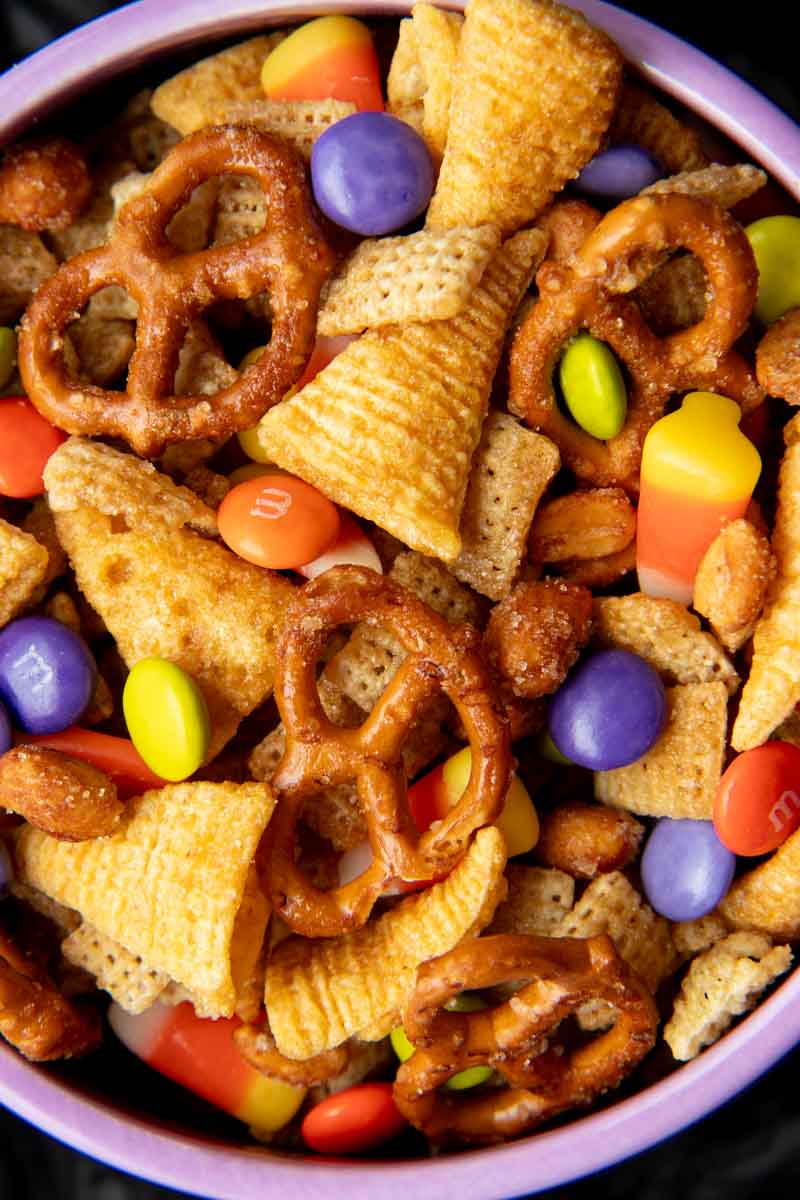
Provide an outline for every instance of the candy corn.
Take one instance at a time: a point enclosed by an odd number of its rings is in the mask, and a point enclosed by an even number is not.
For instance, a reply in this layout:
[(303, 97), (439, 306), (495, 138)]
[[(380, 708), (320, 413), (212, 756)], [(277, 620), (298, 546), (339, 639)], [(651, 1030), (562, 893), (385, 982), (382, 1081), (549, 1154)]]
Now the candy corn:
[(384, 107), (377, 59), (369, 30), (363, 23), (351, 17), (336, 15), (316, 19), (301, 26), (275, 48), (264, 62), (261, 79), (266, 97), (278, 100), (310, 100), (333, 99), (354, 102), (360, 111), (381, 111)]
[(637, 523), (637, 570), (641, 590), (651, 595), (671, 598), (686, 604), (691, 604), (695, 574), (703, 554), (725, 524), (744, 514), (762, 467), (757, 450), (738, 428), (740, 409), (732, 399), (709, 392), (688, 393), (680, 409), (656, 421), (646, 437), (643, 450)]
[(173, 1007), (157, 1002), (140, 1014), (132, 1015), (115, 1003), (111, 1004), (108, 1015), (112, 1029), (125, 1046), (151, 1067), (252, 1127), (263, 1132), (273, 1132), (283, 1127), (295, 1115), (305, 1096), (305, 1090), (262, 1075), (243, 1058), (237, 1049), (232, 1036), (239, 1022), (237, 1018), (210, 1020), (197, 1017), (191, 1004), (186, 1002)]

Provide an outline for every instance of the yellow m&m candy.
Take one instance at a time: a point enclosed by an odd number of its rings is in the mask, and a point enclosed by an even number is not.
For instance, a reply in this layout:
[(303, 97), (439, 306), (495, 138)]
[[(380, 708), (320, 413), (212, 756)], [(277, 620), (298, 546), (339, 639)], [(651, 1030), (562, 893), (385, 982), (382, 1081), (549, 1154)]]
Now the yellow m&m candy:
[(210, 720), (204, 697), (194, 680), (176, 664), (165, 659), (153, 657), (140, 660), (131, 670), (123, 691), (123, 711), (131, 740), (148, 767), (164, 779), (174, 782), (182, 781), (192, 775), (204, 761), (210, 741)]

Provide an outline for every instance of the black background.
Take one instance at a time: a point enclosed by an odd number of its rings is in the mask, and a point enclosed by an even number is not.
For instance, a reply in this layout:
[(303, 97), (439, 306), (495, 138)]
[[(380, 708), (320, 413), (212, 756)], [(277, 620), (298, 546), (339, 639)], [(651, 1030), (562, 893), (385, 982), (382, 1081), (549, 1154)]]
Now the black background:
[[(768, 1195), (776, 1200), (800, 1195), (800, 1049), (789, 1056), (744, 1095), (684, 1133), (622, 1165), (572, 1185), (541, 1194), (545, 1200), (655, 1200), (668, 1196), (689, 1200), (745, 1200)], [(795, 6), (785, 0), (763, 0), (737, 5), (711, 0), (688, 3), (632, 3), (620, 5), (682, 36), (748, 79), (800, 122), (800, 73), (797, 36), (791, 15)], [(67, 1149), (0, 1108), (0, 1200), (175, 1200), (180, 1194), (123, 1175)], [(102, 0), (0, 0), (0, 68), (6, 67), (70, 28), (120, 5)]]

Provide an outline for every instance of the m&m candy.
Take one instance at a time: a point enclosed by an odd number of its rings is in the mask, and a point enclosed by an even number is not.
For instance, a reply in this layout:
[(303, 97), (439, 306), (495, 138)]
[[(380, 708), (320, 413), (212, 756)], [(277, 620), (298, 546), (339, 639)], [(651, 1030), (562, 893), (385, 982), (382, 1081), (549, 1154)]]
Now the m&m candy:
[(51, 618), (32, 616), (11, 621), (0, 633), (0, 697), (9, 709), (15, 724), (25, 731), (36, 734), (55, 733), (75, 723), (87, 707), (94, 687), (96, 672), (95, 662), (85, 642), (64, 624)]
[(605, 343), (586, 333), (580, 333), (570, 343), (561, 360), (559, 367), (559, 380), (565, 403), (576, 422), (589, 434), (600, 439), (608, 439), (617, 435), (624, 425), (627, 411), (627, 394), (623, 375), (614, 355)]
[(641, 467), (636, 549), (640, 590), (654, 596), (668, 597), (688, 605), (692, 601), (694, 578), (704, 553), (726, 523), (744, 515), (761, 470), (761, 460), (757, 450), (738, 428), (741, 413), (738, 405), (729, 398), (709, 392), (688, 393), (680, 409), (660, 419), (650, 429), (644, 443)]
[(666, 717), (666, 698), (663, 683), (654, 668), (639, 656), (623, 649), (609, 649), (600, 651), (586, 658), (572, 671), (553, 697), (549, 711), (548, 728), (555, 747), (573, 763), (594, 770), (607, 770), (631, 764), (647, 752), (661, 733)]
[(647, 842), (641, 859), (641, 878), (647, 898), (655, 911), (673, 921), (687, 921), (702, 917), (712, 911), (729, 891), (735, 868), (735, 856), (720, 840), (711, 821), (663, 818), (658, 821)]
[(166, 780), (150, 769), (129, 739), (108, 734), (92, 729), (71, 726), (56, 733), (26, 737), (26, 742), (42, 745), (68, 756), (91, 764), (109, 776), (122, 798), (127, 798), (164, 785)]
[(109, 1022), (115, 1034), (128, 1049), (152, 1068), (259, 1131), (272, 1134), (289, 1122), (305, 1099), (305, 1089), (262, 1075), (241, 1056), (232, 1037), (240, 1022), (237, 1018), (204, 1019), (197, 1016), (190, 1002), (170, 1006), (157, 1002), (141, 1013), (133, 1015), (114, 1002), (109, 1009)]
[(301, 480), (285, 474), (266, 474), (237, 485), (225, 497), (218, 511), (218, 524), (220, 535), (229, 548), (245, 560), (262, 567), (277, 569), (293, 569), (312, 561), (331, 547), (339, 534), (340, 520), (336, 506), (315, 488)]
[(775, 740), (737, 755), (723, 773), (716, 793), (713, 818), (716, 831), (723, 844), (735, 854), (749, 856), (765, 854), (781, 845), (800, 825), (800, 749), (786, 742)]
[(122, 704), (126, 723), (134, 746), (148, 767), (163, 779), (175, 782), (189, 778), (205, 760), (210, 740), (210, 720), (205, 700), (195, 681), (176, 664), (166, 659), (152, 657), (139, 660), (130, 671), (123, 690)]
[(261, 81), (266, 97), (277, 100), (313, 100), (332, 99), (353, 102), (360, 111), (383, 110), (379, 67), (370, 31), (362, 22), (343, 14), (317, 18), (301, 26), (281, 42), (267, 57), (262, 68)]
[[(494, 1074), (492, 1068), (484, 1065), (477, 1065), (458, 1072), (443, 1085), (449, 1090), (454, 1091), (468, 1090), (485, 1082)], [(482, 1010), (487, 1007), (486, 1003), (479, 995), (464, 992), (457, 995), (443, 1006), (449, 1011), (470, 1012)], [(415, 1053), (415, 1047), (409, 1039), (402, 1025), (394, 1027), (390, 1035), (391, 1044), (400, 1062), (405, 1062)]]
[(663, 177), (665, 172), (661, 164), (640, 146), (633, 144), (618, 144), (598, 152), (582, 169), (573, 186), (585, 195), (602, 200), (618, 202), (633, 196)]
[(0, 495), (23, 499), (41, 495), (44, 490), (42, 474), (48, 460), (61, 443), (66, 440), (66, 434), (48, 422), (25, 398), (0, 398)]
[(400, 1134), (406, 1127), (406, 1122), (394, 1103), (392, 1084), (388, 1082), (372, 1082), (360, 1084), (331, 1095), (309, 1110), (302, 1122), (301, 1136), (308, 1147), (320, 1153), (335, 1155), (361, 1152)]
[(421, 137), (403, 121), (386, 113), (358, 113), (332, 124), (314, 143), (311, 159), (311, 176), (315, 200), (326, 216), (345, 229), (366, 236), (380, 236), (401, 229), (421, 213), (428, 205), (434, 185), (434, 168), (428, 149)]
[(762, 218), (749, 225), (745, 230), (754, 252), (759, 275), (758, 293), (754, 312), (764, 324), (771, 324), (791, 309), (800, 306), (800, 218), (786, 215), (776, 215)]

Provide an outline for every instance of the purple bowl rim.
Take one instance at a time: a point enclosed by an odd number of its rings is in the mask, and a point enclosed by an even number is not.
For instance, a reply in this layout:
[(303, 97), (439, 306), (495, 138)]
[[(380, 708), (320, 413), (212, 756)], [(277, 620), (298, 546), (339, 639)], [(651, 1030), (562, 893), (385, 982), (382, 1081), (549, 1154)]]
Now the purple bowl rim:
[[(337, 1162), (279, 1155), (258, 1147), (231, 1147), (202, 1137), (164, 1131), (84, 1096), (0, 1044), (0, 1102), (57, 1139), (112, 1166), (169, 1187), (218, 1200), (261, 1200), (265, 1179), (309, 1200), (335, 1200), (345, 1185), (353, 1200), (369, 1200), (380, 1185), (382, 1200), (405, 1200), (410, 1185), (428, 1200), (448, 1200), (461, 1184), (478, 1200), (500, 1200), (572, 1181), (644, 1150), (714, 1111), (771, 1067), (800, 1041), (800, 974), (795, 973), (739, 1025), (697, 1059), (634, 1096), (566, 1126), (502, 1146), (437, 1159), (379, 1163)], [(234, 0), (222, 18), (208, 0), (138, 0), (75, 30), (16, 65), (0, 79), (0, 112), (13, 114), (0, 125), (0, 143), (18, 135), (38, 118), (75, 98), (90, 76), (93, 86), (155, 54), (301, 17), (345, 11), (394, 16), (409, 7), (390, 0), (345, 4), (332, 0)], [(736, 142), (800, 200), (800, 129), (775, 105), (725, 67), (656, 25), (600, 0), (573, 0), (573, 5), (610, 34), (646, 79), (688, 106)], [(484, 1167), (490, 1152), (493, 1171), (488, 1179)]]

